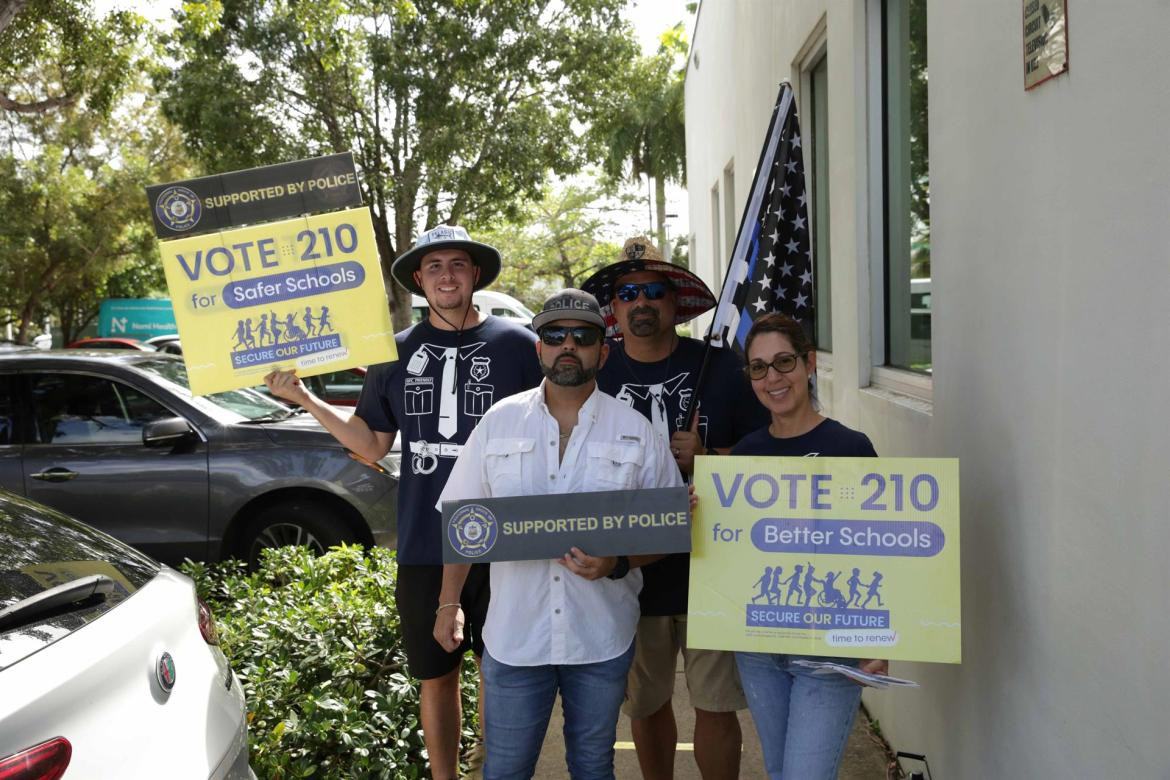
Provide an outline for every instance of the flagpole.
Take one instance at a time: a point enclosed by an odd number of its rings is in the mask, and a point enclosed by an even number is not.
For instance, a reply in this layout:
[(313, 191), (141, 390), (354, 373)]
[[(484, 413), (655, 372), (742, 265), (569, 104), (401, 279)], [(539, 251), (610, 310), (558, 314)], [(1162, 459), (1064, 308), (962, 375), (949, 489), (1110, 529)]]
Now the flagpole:
[[(701, 393), (706, 383), (715, 327), (720, 321), (718, 314), (725, 301), (732, 271), (737, 266), (734, 260), (738, 253), (750, 215), (754, 213), (758, 214), (759, 206), (756, 197), (749, 197), (741, 218), (732, 254), (732, 261), (728, 263), (716, 307), (704, 339), (704, 350), (690, 404), (682, 431), (689, 431), (693, 425)], [(764, 165), (772, 146), (770, 142), (776, 129), (776, 124), (780, 117), (786, 91), (792, 93), (791, 83), (783, 79), (779, 86), (779, 90), (749, 192), (754, 196), (762, 175), (766, 178), (772, 166)], [(783, 156), (782, 164), (787, 161), (788, 146), (784, 144), (781, 152)]]

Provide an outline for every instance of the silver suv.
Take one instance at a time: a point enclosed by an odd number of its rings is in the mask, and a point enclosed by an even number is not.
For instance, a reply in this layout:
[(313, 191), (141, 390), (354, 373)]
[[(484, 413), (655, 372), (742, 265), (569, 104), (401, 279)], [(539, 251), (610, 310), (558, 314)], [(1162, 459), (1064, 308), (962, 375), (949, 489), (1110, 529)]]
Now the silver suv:
[(174, 356), (143, 352), (29, 351), (0, 353), (0, 487), (34, 499), (96, 527), (167, 563), (239, 557), (254, 562), (264, 547), (304, 543), (319, 552), (342, 541), (391, 546), (395, 543), (398, 452), (374, 464), (348, 451), (308, 415), (249, 389), (196, 397), (189, 392), (184, 361)]

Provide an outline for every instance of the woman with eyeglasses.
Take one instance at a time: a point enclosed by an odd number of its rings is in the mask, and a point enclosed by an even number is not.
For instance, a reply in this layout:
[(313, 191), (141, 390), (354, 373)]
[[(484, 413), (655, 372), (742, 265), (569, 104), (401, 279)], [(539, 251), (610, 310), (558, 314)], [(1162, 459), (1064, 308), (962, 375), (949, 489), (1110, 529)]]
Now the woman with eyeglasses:
[[(760, 653), (735, 652), (737, 667), (762, 746), (769, 778), (834, 779), (861, 696), (861, 687), (840, 674), (814, 675), (811, 670), (793, 664), (800, 656)], [(814, 346), (799, 323), (781, 314), (768, 314), (755, 321), (745, 340), (746, 372), (757, 398), (771, 416), (770, 424), (742, 438), (731, 450), (732, 455), (774, 456), (877, 457), (868, 437), (820, 414), (813, 389), (816, 355)], [(888, 668), (885, 660), (830, 659), (842, 663), (859, 664), (864, 671), (884, 673)]]

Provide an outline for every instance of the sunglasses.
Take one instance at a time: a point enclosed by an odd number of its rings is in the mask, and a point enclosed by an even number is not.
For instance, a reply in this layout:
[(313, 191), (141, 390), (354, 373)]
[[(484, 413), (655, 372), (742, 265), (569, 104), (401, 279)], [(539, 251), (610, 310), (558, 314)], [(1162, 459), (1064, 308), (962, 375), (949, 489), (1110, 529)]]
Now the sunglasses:
[(785, 374), (794, 370), (800, 357), (804, 354), (778, 353), (768, 362), (758, 359), (752, 360), (745, 366), (744, 371), (751, 380), (760, 380), (766, 377), (769, 368), (774, 369), (777, 373)]
[(602, 331), (594, 326), (547, 326), (540, 329), (539, 334), (543, 343), (550, 346), (558, 346), (564, 343), (567, 336), (571, 334), (575, 345), (583, 347), (590, 347), (598, 343), (602, 336)]
[(637, 300), (640, 293), (648, 300), (661, 300), (670, 288), (665, 281), (656, 281), (644, 283), (626, 283), (619, 286), (615, 289), (615, 296), (624, 302), (631, 303)]

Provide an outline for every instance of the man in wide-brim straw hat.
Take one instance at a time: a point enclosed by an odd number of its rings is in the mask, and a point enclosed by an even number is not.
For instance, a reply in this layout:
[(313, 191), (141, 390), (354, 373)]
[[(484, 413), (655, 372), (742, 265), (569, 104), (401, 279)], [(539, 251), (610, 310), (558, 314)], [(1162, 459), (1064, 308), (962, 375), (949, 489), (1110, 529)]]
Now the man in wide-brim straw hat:
[[(420, 235), (414, 246), (395, 260), (390, 271), (398, 284), (428, 300), (428, 317), (395, 336), (399, 360), (370, 367), (353, 417), (344, 418), (307, 391), (292, 372), (274, 372), (265, 379), (273, 394), (303, 406), (351, 451), (374, 463), (387, 454), (400, 434), (402, 458), (397, 503), (399, 565), (394, 594), (410, 673), (421, 681), (420, 718), (433, 778), (456, 778), (461, 724), (460, 669), (468, 648), (479, 658), (483, 652), (482, 628), (489, 597), (487, 564), (473, 567), (460, 594), (442, 601), (439, 597), (442, 583), (442, 521), (436, 503), (457, 456), (477, 423), (493, 404), (515, 393), (537, 386), (543, 377), (534, 351), (535, 334), (505, 319), (477, 312), (472, 303), (473, 292), (489, 285), (497, 277), (501, 263), (497, 249), (472, 239), (461, 226), (440, 225)], [(463, 627), (462, 641), (447, 649), (433, 637), (436, 613), (444, 613)]]
[[(742, 373), (739, 357), (729, 350), (712, 350), (708, 371), (720, 380), (706, 383), (693, 427), (684, 430), (705, 348), (701, 341), (677, 335), (676, 327), (715, 307), (716, 299), (702, 279), (683, 266), (667, 262), (649, 239), (639, 236), (625, 241), (620, 257), (588, 278), (581, 288), (594, 294), (603, 308), (611, 340), (609, 358), (598, 375), (598, 386), (645, 415), (658, 435), (669, 442), (671, 452), (684, 476), (692, 473), (695, 454), (725, 453), (743, 436), (767, 424), (767, 417)], [(623, 708), (631, 718), (633, 735), (643, 775), (648, 778), (671, 777), (678, 734), (671, 702), (677, 653), (682, 651), (690, 696), (696, 711), (694, 755), (704, 779), (737, 777), (742, 739), (735, 711), (746, 707), (732, 653), (685, 649), (689, 555), (672, 555), (645, 567), (636, 655), (629, 676), (628, 697)]]

